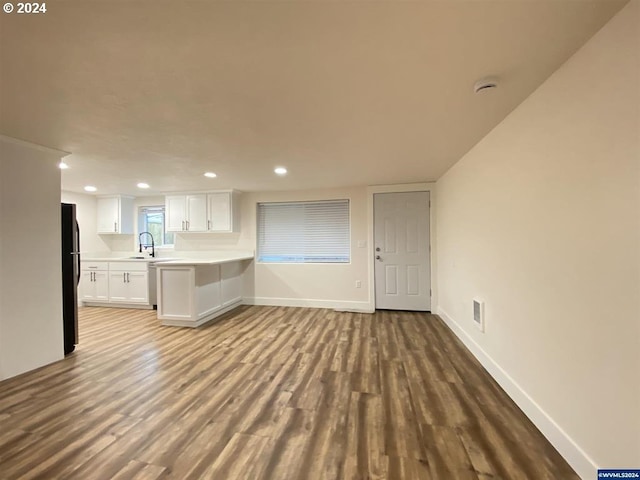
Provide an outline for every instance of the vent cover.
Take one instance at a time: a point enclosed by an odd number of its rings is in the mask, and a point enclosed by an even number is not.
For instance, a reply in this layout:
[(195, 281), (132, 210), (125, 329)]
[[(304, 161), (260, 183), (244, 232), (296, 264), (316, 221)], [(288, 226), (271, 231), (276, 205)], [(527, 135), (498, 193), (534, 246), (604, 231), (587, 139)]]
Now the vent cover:
[(485, 324), (484, 319), (484, 301), (477, 299), (473, 299), (473, 318), (474, 322), (480, 331), (484, 332), (484, 328)]
[(474, 85), (474, 93), (478, 94), (485, 91), (496, 89), (498, 85), (497, 77), (487, 77), (477, 81)]

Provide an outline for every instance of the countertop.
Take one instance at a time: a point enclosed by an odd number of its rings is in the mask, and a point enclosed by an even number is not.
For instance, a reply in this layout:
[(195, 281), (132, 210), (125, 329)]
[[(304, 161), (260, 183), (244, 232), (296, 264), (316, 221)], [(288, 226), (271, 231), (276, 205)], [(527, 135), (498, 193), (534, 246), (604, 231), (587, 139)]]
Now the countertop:
[(156, 264), (158, 268), (176, 266), (187, 266), (208, 265), (212, 265), (244, 260), (253, 259), (254, 255), (251, 253), (231, 253), (229, 254), (222, 254), (213, 256), (209, 258), (186, 259), (162, 261)]
[(138, 262), (155, 263), (167, 261), (178, 260), (175, 258), (166, 258), (148, 257), (142, 258), (120, 257), (82, 257), (80, 261), (87, 262), (95, 262), (99, 261), (110, 262)]
[(148, 257), (142, 258), (120, 257), (82, 257), (83, 262), (137, 262), (154, 263), (157, 267), (166, 266), (206, 265), (211, 265), (251, 259), (255, 258), (252, 252), (243, 252), (232, 251), (228, 252), (216, 252), (209, 255), (200, 255), (196, 258), (168, 258)]

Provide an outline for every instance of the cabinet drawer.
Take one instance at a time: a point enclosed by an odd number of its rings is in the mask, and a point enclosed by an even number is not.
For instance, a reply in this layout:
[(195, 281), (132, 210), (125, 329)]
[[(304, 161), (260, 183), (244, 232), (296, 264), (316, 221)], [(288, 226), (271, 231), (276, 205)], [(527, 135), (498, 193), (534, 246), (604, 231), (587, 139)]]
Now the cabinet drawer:
[(148, 269), (148, 262), (139, 262), (133, 261), (135, 262), (109, 262), (109, 271), (125, 271), (127, 272), (140, 271), (146, 272)]
[(109, 263), (107, 262), (85, 261), (81, 261), (81, 270), (102, 271), (107, 271), (109, 267)]

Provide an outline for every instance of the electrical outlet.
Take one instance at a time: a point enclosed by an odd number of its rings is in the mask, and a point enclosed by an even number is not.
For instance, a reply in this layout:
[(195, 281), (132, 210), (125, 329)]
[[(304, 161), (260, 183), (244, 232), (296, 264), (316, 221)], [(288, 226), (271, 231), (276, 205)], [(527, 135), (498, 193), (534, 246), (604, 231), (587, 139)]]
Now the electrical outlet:
[(355, 284), (356, 288), (361, 288), (362, 285), (360, 280), (356, 280)]

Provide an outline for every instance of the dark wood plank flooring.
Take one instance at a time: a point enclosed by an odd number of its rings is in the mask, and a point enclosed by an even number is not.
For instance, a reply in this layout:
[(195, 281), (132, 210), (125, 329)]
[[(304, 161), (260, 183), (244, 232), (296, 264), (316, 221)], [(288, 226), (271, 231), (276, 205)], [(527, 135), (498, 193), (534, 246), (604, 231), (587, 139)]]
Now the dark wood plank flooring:
[(0, 383), (0, 479), (273, 479), (277, 480), (386, 479), (397, 480), (577, 479), (576, 474), (436, 316), (409, 312), (378, 312), (372, 315), (334, 312), (330, 310), (274, 307), (241, 307), (215, 323), (198, 329), (162, 327), (152, 311), (93, 308), (80, 309), (81, 342), (73, 356), (49, 366)]

